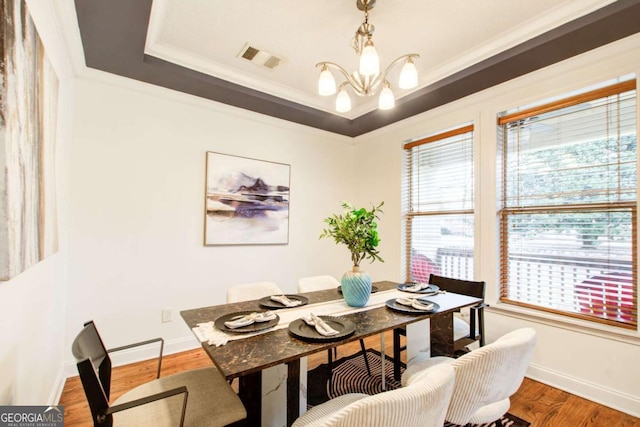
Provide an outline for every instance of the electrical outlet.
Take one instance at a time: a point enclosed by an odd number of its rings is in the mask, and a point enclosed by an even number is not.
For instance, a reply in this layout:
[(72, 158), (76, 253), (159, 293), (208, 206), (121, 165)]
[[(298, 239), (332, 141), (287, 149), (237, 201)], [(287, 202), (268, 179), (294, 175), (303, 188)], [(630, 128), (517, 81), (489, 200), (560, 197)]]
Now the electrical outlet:
[(164, 308), (166, 309), (162, 309), (161, 315), (161, 319), (163, 323), (170, 322), (172, 321), (172, 310), (170, 309)]

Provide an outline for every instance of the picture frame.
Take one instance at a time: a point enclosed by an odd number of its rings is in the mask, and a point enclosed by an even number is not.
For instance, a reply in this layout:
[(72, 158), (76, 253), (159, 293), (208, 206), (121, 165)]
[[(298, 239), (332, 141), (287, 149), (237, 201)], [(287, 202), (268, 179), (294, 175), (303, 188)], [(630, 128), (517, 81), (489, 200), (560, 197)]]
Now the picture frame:
[(229, 245), (241, 245), (288, 244), (290, 180), (290, 165), (286, 164), (208, 151), (206, 157), (205, 209), (204, 246)]

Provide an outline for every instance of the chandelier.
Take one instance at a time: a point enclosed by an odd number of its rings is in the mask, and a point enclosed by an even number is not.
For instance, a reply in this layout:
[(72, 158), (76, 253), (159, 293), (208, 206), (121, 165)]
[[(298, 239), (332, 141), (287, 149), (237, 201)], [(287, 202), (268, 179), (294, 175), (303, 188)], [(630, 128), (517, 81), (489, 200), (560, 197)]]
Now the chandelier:
[[(363, 22), (357, 29), (352, 41), (352, 48), (360, 55), (359, 70), (350, 74), (340, 65), (330, 62), (320, 62), (315, 66), (321, 68), (318, 84), (318, 93), (323, 96), (329, 96), (338, 92), (336, 99), (336, 111), (341, 112), (351, 111), (351, 99), (346, 89), (350, 85), (357, 96), (374, 96), (381, 87), (378, 103), (378, 108), (384, 110), (393, 108), (395, 104), (395, 99), (389, 83), (386, 78), (390, 70), (397, 64), (404, 62), (400, 73), (398, 86), (402, 89), (411, 89), (416, 87), (418, 83), (417, 69), (412, 59), (419, 58), (419, 54), (406, 54), (392, 61), (381, 75), (380, 70), (380, 61), (372, 40), (372, 36), (375, 28), (369, 21), (369, 11), (375, 6), (376, 0), (356, 0), (356, 5), (359, 10), (363, 11), (365, 16)], [(336, 88), (336, 82), (331, 69), (338, 71), (347, 79)]]

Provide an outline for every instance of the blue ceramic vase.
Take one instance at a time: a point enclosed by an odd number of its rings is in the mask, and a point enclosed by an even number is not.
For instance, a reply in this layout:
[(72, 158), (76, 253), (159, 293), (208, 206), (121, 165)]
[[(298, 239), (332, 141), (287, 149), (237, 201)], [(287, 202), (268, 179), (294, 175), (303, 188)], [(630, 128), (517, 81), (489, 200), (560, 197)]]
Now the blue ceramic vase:
[(348, 271), (342, 276), (341, 285), (342, 293), (345, 301), (349, 306), (356, 307), (362, 307), (366, 305), (370, 297), (372, 286), (371, 278), (368, 273), (359, 271), (359, 267), (354, 266), (352, 271)]

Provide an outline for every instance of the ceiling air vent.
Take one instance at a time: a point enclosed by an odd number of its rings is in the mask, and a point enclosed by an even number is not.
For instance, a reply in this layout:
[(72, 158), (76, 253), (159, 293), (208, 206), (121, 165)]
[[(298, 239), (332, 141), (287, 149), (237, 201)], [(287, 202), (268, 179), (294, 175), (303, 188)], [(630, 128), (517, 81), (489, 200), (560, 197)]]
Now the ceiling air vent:
[(281, 63), (282, 59), (263, 50), (261, 50), (248, 44), (246, 44), (240, 52), (238, 56), (247, 60), (257, 65), (272, 69), (279, 65)]

